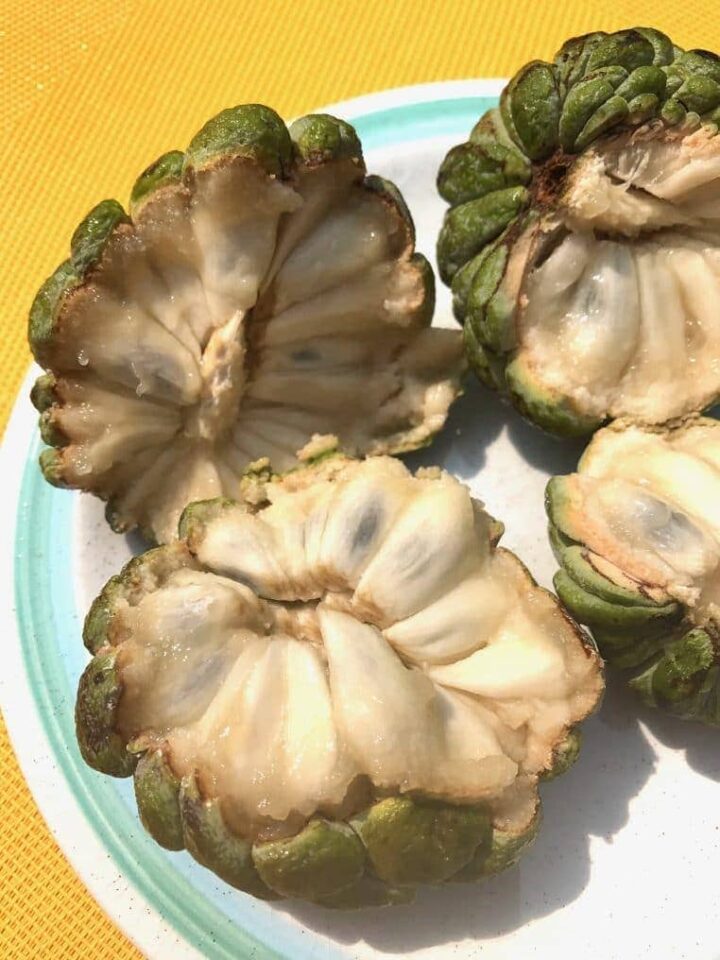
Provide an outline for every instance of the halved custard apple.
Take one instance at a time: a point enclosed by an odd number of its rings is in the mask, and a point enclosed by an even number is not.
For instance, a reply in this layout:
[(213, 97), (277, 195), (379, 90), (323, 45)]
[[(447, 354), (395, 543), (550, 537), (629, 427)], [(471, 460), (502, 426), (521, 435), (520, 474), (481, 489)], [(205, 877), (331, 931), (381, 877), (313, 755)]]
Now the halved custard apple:
[(222, 499), (189, 505), (182, 518), (180, 540), (140, 555), (106, 585), (87, 617), (84, 640), (94, 656), (80, 681), (76, 717), (80, 748), (89, 765), (112, 776), (134, 776), (140, 818), (157, 841), (171, 850), (185, 848), (200, 862), (238, 889), (263, 898), (297, 897), (337, 908), (408, 901), (419, 884), (479, 879), (513, 864), (535, 835), (539, 816), (538, 779), (560, 773), (575, 760), (579, 745), (578, 724), (596, 707), (603, 688), (601, 661), (586, 635), (566, 616), (555, 597), (537, 586), (516, 556), (496, 546), (502, 530), (460, 482), (433, 467), (412, 475), (400, 461), (384, 457), (357, 462), (335, 457), (280, 478), (248, 477), (241, 503)]
[(437, 244), (442, 279), (452, 286), (456, 316), (463, 321), (467, 355), (479, 378), (508, 397), (527, 418), (551, 432), (569, 436), (589, 434), (610, 419), (623, 418), (654, 425), (710, 407), (720, 394), (720, 57), (705, 50), (682, 51), (658, 30), (641, 28), (608, 34), (599, 32), (567, 41), (552, 62), (532, 61), (519, 71), (504, 90), (499, 107), (486, 112), (465, 142), (448, 152), (438, 176), (439, 191), (450, 205)]
[(552, 478), (546, 492), (552, 544), (562, 568), (555, 577), (556, 592), (576, 618), (590, 627), (603, 655), (610, 664), (632, 671), (630, 684), (646, 702), (681, 717), (720, 725), (720, 449), (720, 421), (698, 417), (665, 429), (642, 428), (617, 422), (597, 433), (580, 462), (577, 474)]
[(72, 236), (71, 255), (42, 286), (30, 311), (29, 336), (35, 358), (47, 371), (33, 390), (44, 440), (52, 446), (41, 455), (42, 471), (51, 483), (90, 491), (108, 501), (108, 519), (118, 532), (139, 526), (149, 538), (162, 543), (174, 536), (181, 510), (192, 500), (238, 495), (240, 477), (250, 462), (268, 455), (277, 471), (296, 465), (297, 455), (316, 435), (331, 436), (351, 455), (401, 452), (426, 444), (443, 423), (457, 393), (463, 364), (461, 337), (453, 330), (429, 329), (434, 305), (434, 276), (425, 258), (415, 252), (413, 221), (396, 187), (378, 177), (366, 176), (360, 143), (352, 126), (327, 115), (308, 115), (287, 128), (276, 112), (257, 104), (226, 110), (207, 122), (184, 153), (168, 152), (142, 174), (133, 188), (129, 214), (115, 201), (104, 201), (91, 211)]

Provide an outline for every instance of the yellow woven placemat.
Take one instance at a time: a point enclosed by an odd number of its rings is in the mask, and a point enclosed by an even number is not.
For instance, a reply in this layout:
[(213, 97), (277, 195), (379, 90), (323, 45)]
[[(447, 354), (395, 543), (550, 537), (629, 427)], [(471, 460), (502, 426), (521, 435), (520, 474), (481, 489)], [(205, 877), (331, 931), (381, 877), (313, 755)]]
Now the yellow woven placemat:
[[(237, 102), (263, 101), (289, 117), (326, 103), (393, 86), (445, 79), (506, 75), (529, 58), (550, 56), (565, 37), (595, 29), (611, 30), (636, 24), (658, 26), (681, 45), (720, 50), (720, 21), (716, 0), (575, 0), (574, 4), (534, 0), (368, 0), (163, 0), (0, 0), (0, 124), (2, 129), (0, 283), (0, 429), (4, 427), (30, 357), (24, 340), (27, 311), (38, 283), (66, 256), (70, 232), (89, 208), (105, 195), (125, 199), (136, 174), (165, 149), (184, 146), (207, 117)], [(0, 726), (0, 955), (8, 960), (76, 957), (85, 960), (124, 960), (140, 954), (97, 907), (50, 837), (17, 767), (4, 727)]]

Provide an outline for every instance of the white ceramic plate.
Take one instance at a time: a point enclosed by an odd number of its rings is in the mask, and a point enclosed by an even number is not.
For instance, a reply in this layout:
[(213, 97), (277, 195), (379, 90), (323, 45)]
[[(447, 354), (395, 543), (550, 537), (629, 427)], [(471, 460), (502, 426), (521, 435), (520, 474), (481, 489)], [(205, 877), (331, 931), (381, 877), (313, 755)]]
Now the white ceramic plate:
[[(152, 958), (287, 958), (293, 960), (412, 957), (421, 960), (524, 960), (531, 957), (558, 960), (715, 960), (719, 957), (720, 757), (717, 733), (642, 711), (619, 683), (612, 684), (601, 713), (585, 725), (585, 746), (578, 764), (564, 778), (543, 787), (545, 822), (538, 841), (521, 866), (483, 884), (423, 890), (414, 905), (346, 914), (289, 904), (270, 906), (236, 893), (196, 865), (187, 854), (165, 853), (145, 835), (137, 820), (130, 783), (97, 775), (82, 763), (74, 739), (72, 714), (77, 679), (88, 658), (80, 640), (81, 620), (92, 597), (140, 543), (110, 533), (96, 499), (56, 490), (44, 483), (36, 466), (39, 443), (27, 380), (11, 422), (0, 463), (5, 509), (16, 525), (5, 537), (2, 552), (4, 666), (0, 683), (1, 701), (21, 766), (49, 826), (88, 888), (125, 932)], [(408, 458), (412, 464), (438, 463), (461, 477), (507, 527), (504, 544), (517, 551), (540, 582), (549, 586), (555, 567), (546, 539), (543, 491), (548, 475), (573, 469), (580, 447), (547, 439), (481, 387), (472, 384), (452, 412), (448, 426), (429, 451)], [(364, 144), (368, 168), (397, 182), (417, 220), (419, 250), (432, 255), (444, 207), (433, 187), (436, 169), (448, 147), (465, 138), (477, 116), (497, 100), (499, 81), (475, 81), (408, 88), (366, 97), (329, 108), (355, 122)], [(448, 292), (439, 284), (437, 323), (452, 325)]]

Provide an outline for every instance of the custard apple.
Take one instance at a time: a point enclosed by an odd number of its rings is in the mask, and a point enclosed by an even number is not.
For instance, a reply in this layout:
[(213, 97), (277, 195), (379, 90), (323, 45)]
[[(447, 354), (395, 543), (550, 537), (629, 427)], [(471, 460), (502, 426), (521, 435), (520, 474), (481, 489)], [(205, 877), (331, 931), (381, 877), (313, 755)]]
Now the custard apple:
[(409, 901), (418, 885), (479, 879), (512, 865), (535, 835), (539, 819), (538, 779), (560, 773), (577, 757), (580, 723), (596, 706), (603, 690), (601, 660), (588, 638), (565, 614), (553, 595), (539, 588), (516, 556), (496, 546), (502, 530), (459, 481), (433, 467), (411, 474), (400, 461), (385, 456), (358, 461), (335, 456), (276, 478), (257, 464), (242, 484), (242, 500), (217, 499), (191, 504), (182, 515), (179, 540), (140, 555), (106, 585), (87, 616), (84, 640), (94, 656), (80, 681), (76, 712), (78, 739), (84, 758), (94, 769), (116, 776), (133, 776), (140, 818), (158, 844), (188, 853), (231, 885), (257, 898), (295, 897), (338, 908)]
[(561, 568), (554, 579), (557, 593), (576, 619), (589, 625), (604, 657), (610, 664), (631, 671), (630, 684), (647, 703), (682, 717), (720, 725), (720, 508), (720, 421), (696, 416), (666, 429), (642, 427), (617, 421), (597, 433), (580, 461), (577, 474), (552, 478), (546, 490), (551, 539)]
[(41, 456), (42, 471), (51, 483), (90, 491), (108, 501), (107, 519), (118, 532), (139, 526), (152, 541), (165, 542), (175, 534), (181, 510), (192, 500), (238, 495), (240, 477), (249, 463), (267, 455), (279, 471), (297, 464), (296, 454), (317, 435), (333, 437), (350, 455), (400, 452), (424, 445), (443, 424), (459, 384), (463, 364), (461, 335), (453, 330), (429, 329), (434, 306), (434, 274), (425, 258), (414, 252), (414, 228), (403, 199), (392, 184), (365, 173), (360, 142), (350, 124), (326, 115), (308, 115), (287, 127), (267, 106), (244, 105), (219, 113), (193, 138), (186, 152), (168, 152), (142, 174), (132, 190), (129, 215), (115, 200), (101, 202), (73, 233), (70, 256), (41, 287), (30, 312), (29, 337), (35, 358), (47, 371), (32, 390), (47, 448)]
[(569, 436), (588, 435), (608, 420), (623, 418), (650, 425), (707, 409), (720, 395), (720, 319), (720, 57), (705, 50), (683, 51), (656, 29), (639, 28), (609, 34), (598, 32), (566, 41), (552, 62), (534, 61), (521, 68), (503, 91), (499, 107), (486, 112), (466, 141), (450, 150), (439, 171), (438, 190), (450, 205), (438, 239), (437, 255), (442, 279), (452, 287), (455, 314), (463, 323), (468, 358), (479, 378), (508, 397), (526, 417), (552, 433)]

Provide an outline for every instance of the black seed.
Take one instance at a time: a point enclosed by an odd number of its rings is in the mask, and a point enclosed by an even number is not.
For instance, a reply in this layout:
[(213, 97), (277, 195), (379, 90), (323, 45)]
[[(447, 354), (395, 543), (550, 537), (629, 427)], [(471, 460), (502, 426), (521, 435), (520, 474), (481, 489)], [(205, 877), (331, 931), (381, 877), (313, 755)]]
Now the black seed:
[(310, 348), (304, 348), (292, 352), (291, 356), (294, 361), (301, 364), (306, 363), (313, 362), (319, 359), (319, 356), (317, 351)]
[(363, 513), (353, 536), (350, 550), (351, 554), (355, 554), (366, 548), (372, 541), (378, 531), (383, 514), (383, 509), (378, 501), (370, 503)]

